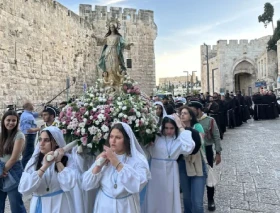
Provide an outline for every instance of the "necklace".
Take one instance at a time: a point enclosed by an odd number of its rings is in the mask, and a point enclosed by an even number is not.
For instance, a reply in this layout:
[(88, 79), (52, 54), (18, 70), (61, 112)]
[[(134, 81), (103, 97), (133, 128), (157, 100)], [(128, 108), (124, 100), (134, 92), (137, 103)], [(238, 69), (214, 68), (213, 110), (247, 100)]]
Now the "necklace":
[(171, 156), (171, 150), (174, 140), (173, 138), (171, 144), (170, 142), (170, 146), (168, 149), (168, 143), (165, 135), (166, 149), (168, 156), (169, 159)]
[[(118, 184), (117, 186), (117, 184), (118, 172), (116, 168), (115, 168), (113, 176), (114, 185), (114, 189), (117, 189)], [(121, 162), (126, 163), (127, 162), (127, 158), (125, 154), (122, 158), (123, 159), (119, 162), (123, 163)]]
[(47, 188), (46, 189), (47, 193), (50, 189), (50, 185), (52, 178), (52, 174), (50, 170), (49, 174), (50, 172), (50, 177), (49, 182), (47, 182), (47, 178), (45, 174), (44, 177), (44, 178), (46, 185)]

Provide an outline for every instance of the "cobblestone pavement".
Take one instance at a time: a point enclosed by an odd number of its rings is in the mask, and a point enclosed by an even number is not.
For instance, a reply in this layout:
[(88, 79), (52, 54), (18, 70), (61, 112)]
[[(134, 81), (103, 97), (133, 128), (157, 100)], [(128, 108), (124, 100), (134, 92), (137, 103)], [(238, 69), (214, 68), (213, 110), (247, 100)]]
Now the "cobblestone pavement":
[[(280, 126), (280, 119), (275, 120), (259, 121), (249, 121), (241, 127), (228, 130), (222, 142), (223, 149), (222, 156), (222, 164), (215, 168), (220, 177), (220, 181), (217, 187), (215, 197), (217, 209), (215, 213), (244, 213), (259, 212), (280, 213)], [(27, 206), (29, 201), (25, 201)], [(11, 211), (6, 210), (7, 213)]]

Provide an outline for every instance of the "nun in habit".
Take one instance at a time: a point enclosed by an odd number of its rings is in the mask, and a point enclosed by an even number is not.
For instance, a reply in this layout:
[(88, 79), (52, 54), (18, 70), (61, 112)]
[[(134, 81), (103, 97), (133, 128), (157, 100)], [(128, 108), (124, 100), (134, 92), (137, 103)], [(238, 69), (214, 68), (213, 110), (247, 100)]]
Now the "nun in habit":
[(108, 146), (104, 146), (104, 151), (97, 158), (103, 157), (107, 160), (100, 166), (95, 162), (89, 170), (83, 174), (83, 178), (82, 185), (84, 190), (90, 190), (96, 188), (98, 189), (97, 195), (94, 206), (93, 213), (100, 213), (106, 212), (115, 213), (140, 213), (140, 208), (139, 193), (147, 183), (150, 177), (150, 173), (148, 163), (143, 151), (129, 125), (125, 123), (117, 123), (111, 129), (107, 140)]
[(161, 127), (162, 121), (162, 120), (167, 114), (167, 113), (164, 106), (162, 102), (158, 101), (154, 103), (154, 106), (158, 107), (156, 109), (156, 114), (158, 119), (157, 124), (158, 127)]
[[(50, 127), (44, 128), (40, 134), (39, 141), (31, 158), (28, 162), (22, 175), (18, 189), (24, 196), (28, 195), (32, 195), (30, 207), (30, 213), (52, 213), (56, 212), (63, 213), (76, 213), (74, 209), (74, 201), (71, 196), (70, 191), (75, 187), (76, 181), (76, 171), (71, 155), (65, 154), (63, 148), (66, 144), (64, 140), (63, 135), (60, 129), (51, 125)], [(53, 161), (47, 161), (47, 154), (53, 154), (56, 149), (59, 154)]]
[(180, 154), (189, 155), (193, 151), (195, 144), (192, 138), (191, 132), (187, 130), (180, 131), (173, 116), (172, 115), (168, 115), (163, 118), (161, 133), (161, 136), (157, 137), (153, 145), (151, 145), (148, 149), (151, 155), (151, 172), (152, 178), (149, 182), (147, 186), (147, 191), (142, 210), (143, 213), (181, 213), (181, 203), (179, 187), (179, 172), (178, 167), (177, 160)]

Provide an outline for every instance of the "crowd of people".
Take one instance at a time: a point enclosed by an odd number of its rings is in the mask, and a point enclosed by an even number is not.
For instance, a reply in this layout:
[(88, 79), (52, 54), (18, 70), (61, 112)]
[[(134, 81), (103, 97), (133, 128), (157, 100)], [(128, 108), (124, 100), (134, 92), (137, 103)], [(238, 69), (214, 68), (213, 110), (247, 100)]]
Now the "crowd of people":
[[(221, 141), (226, 130), (240, 126), (253, 116), (254, 120), (263, 119), (272, 119), (279, 116), (278, 106), (273, 93), (256, 94), (252, 97), (244, 96), (239, 92), (235, 95), (227, 93), (224, 97), (217, 93), (184, 98), (178, 97), (182, 103), (180, 107), (176, 103), (176, 97), (164, 97), (160, 100), (154, 96), (152, 102), (156, 106), (157, 124), (160, 130), (155, 140), (144, 147), (140, 146), (130, 126), (125, 123), (117, 123), (110, 130), (107, 142), (102, 153), (96, 157), (83, 155), (74, 147), (71, 152), (65, 152), (63, 148), (66, 144), (61, 131), (55, 119), (57, 114), (56, 109), (50, 106), (45, 107), (40, 113), (34, 113), (32, 103), (28, 102), (24, 104), (24, 111), (20, 118), (14, 110), (6, 111), (1, 121), (0, 152), (0, 213), (4, 212), (6, 199), (8, 195), (12, 213), (22, 213), (26, 212), (22, 199), (22, 195), (31, 195), (30, 212), (55, 213), (127, 212), (156, 213), (180, 213), (183, 205), (185, 213), (204, 213), (203, 201), (205, 189), (207, 189), (208, 210), (213, 212), (216, 208), (214, 197), (215, 191), (214, 186), (207, 185), (207, 165), (212, 167), (221, 163)], [(44, 118), (44, 125), (37, 127), (35, 119), (40, 115)], [(52, 160), (48, 160), (48, 155), (54, 155), (55, 150), (58, 154)], [(104, 157), (106, 161), (99, 165), (97, 160)], [(180, 192), (183, 196), (183, 203), (181, 203)], [(34, 140), (38, 136), (38, 143)]]

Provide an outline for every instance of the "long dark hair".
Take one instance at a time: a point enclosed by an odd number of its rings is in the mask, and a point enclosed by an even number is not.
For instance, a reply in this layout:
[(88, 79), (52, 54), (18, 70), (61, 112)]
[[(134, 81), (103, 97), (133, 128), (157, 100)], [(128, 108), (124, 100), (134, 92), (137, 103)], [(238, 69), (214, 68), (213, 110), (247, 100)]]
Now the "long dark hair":
[(190, 107), (183, 105), (185, 106), (180, 107), (179, 112), (181, 115), (182, 110), (185, 109), (189, 112), (190, 116), (192, 119), (190, 121), (190, 126), (193, 127), (194, 127), (195, 124), (199, 123), (194, 112), (193, 111)]
[[(40, 152), (37, 157), (38, 161), (37, 159), (36, 170), (39, 170), (42, 166), (42, 162), (45, 155), (44, 154)], [(46, 132), (50, 139), (51, 146), (51, 150), (53, 151), (52, 142), (55, 142), (55, 140), (50, 131), (48, 130), (45, 130), (41, 131), (41, 133), (44, 132)], [(68, 161), (68, 157), (65, 155), (64, 155), (61, 160), (61, 162), (64, 166), (65, 168), (66, 166)], [(57, 165), (55, 165), (55, 171), (58, 172)], [(54, 150), (60, 147), (56, 146)], [(32, 164), (31, 166), (33, 166)]]
[(179, 129), (175, 121), (172, 119), (168, 117), (164, 117), (162, 122), (161, 135), (166, 135), (164, 134), (165, 126), (167, 123), (170, 123), (174, 126), (175, 130), (175, 134), (176, 138), (175, 136), (176, 140), (179, 134)]
[[(19, 121), (19, 116), (16, 111), (12, 110), (8, 110), (3, 116), (1, 122), (1, 126), (0, 145), (0, 156), (2, 156), (5, 154), (12, 154), (14, 143), (15, 135), (16, 135), (18, 131)], [(16, 126), (12, 129), (10, 133), (8, 131), (6, 127), (5, 126), (5, 119), (9, 116), (14, 116), (17, 118), (17, 122)]]
[(110, 146), (109, 139), (110, 141), (110, 136), (113, 129), (115, 129), (119, 130), (122, 134), (124, 138), (124, 145), (126, 154), (129, 156), (131, 155), (131, 152), (130, 139), (124, 128), (121, 123), (118, 123), (116, 124), (110, 129), (108, 137), (106, 143), (107, 146)]
[[(109, 29), (106, 35), (104, 36), (106, 37), (110, 36), (112, 32), (110, 28), (110, 27), (109, 25)], [(115, 27), (114, 33), (122, 37), (123, 36), (119, 33), (117, 28)]]

